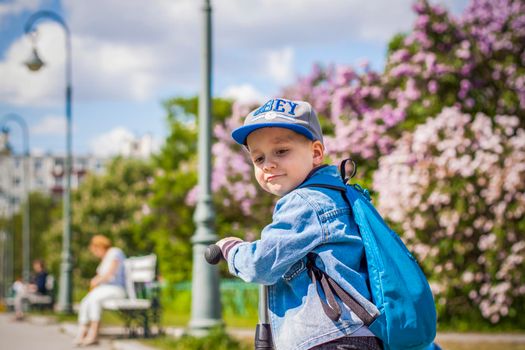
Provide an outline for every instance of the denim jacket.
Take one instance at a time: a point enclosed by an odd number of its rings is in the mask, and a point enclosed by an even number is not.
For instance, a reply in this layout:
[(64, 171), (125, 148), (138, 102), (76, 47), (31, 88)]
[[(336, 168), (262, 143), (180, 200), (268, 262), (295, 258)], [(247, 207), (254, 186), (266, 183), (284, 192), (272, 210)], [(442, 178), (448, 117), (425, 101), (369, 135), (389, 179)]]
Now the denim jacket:
[(313, 184), (343, 185), (336, 166), (326, 166), (318, 169), (297, 188), (283, 197), (276, 203), (272, 223), (265, 227), (261, 234), (261, 239), (253, 242), (244, 242), (233, 247), (228, 255), (228, 266), (231, 273), (246, 281), (267, 285), (270, 321), (274, 344), (278, 350), (305, 350), (320, 344), (351, 334), (363, 326), (362, 321), (340, 301), (342, 315), (339, 321), (334, 322), (325, 313), (321, 305), (319, 295), (324, 298), (322, 291), (318, 293), (308, 274), (306, 266), (306, 255), (310, 252), (317, 254), (316, 266), (323, 270), (351, 295), (372, 315), (379, 313), (375, 305), (370, 301), (363, 244), (358, 232), (357, 226), (352, 217), (350, 209), (339, 191), (325, 188), (304, 187)]

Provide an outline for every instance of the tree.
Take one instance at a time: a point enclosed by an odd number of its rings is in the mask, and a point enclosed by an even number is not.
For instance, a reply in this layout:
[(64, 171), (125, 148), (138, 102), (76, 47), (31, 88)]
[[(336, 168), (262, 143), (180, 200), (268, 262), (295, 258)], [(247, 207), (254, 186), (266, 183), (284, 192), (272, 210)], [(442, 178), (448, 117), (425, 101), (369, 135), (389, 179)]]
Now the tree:
[[(164, 278), (170, 282), (177, 282), (191, 279), (192, 263), (192, 249), (191, 238), (195, 231), (193, 216), (197, 187), (197, 129), (198, 97), (184, 98), (180, 97), (167, 100), (164, 105), (168, 113), (167, 119), (170, 130), (167, 140), (160, 153), (154, 157), (153, 163), (156, 169), (154, 180), (151, 186), (152, 194), (147, 204), (149, 213), (143, 223), (143, 231), (147, 231), (155, 242), (160, 262), (161, 273)], [(231, 102), (223, 99), (214, 99), (212, 105), (212, 116), (213, 122), (223, 121), (231, 112)], [(226, 213), (219, 209), (217, 215), (218, 229), (224, 228), (224, 221), (221, 217)], [(217, 194), (214, 198), (216, 205), (222, 201)]]
[(61, 217), (61, 207), (57, 201), (51, 196), (38, 192), (32, 192), (30, 195), (30, 207), (31, 211), (30, 215), (30, 230), (31, 236), (30, 240), (31, 248), (31, 260), (38, 259), (42, 259), (46, 262), (48, 269), (58, 276), (59, 267), (48, 264), (49, 258), (54, 252), (49, 249), (47, 231), (52, 224), (53, 221)]
[[(151, 193), (150, 186), (153, 180), (153, 169), (150, 163), (145, 161), (118, 157), (109, 162), (104, 175), (88, 174), (84, 181), (72, 195), (72, 254), (74, 261), (74, 272), (79, 282), (85, 282), (93, 276), (97, 262), (87, 249), (91, 237), (96, 234), (103, 234), (109, 237), (117, 247), (121, 247), (128, 256), (145, 254), (154, 251), (154, 243), (148, 233), (141, 230), (141, 223), (147, 212), (146, 202)], [(49, 240), (49, 259), (53, 265), (58, 265), (61, 258), (60, 254), (62, 247), (62, 218), (56, 220), (46, 234)]]
[[(33, 192), (29, 194), (30, 212), (30, 261), (37, 259), (42, 259), (47, 263), (49, 269), (55, 273), (58, 273), (58, 266), (48, 265), (49, 257), (52, 253), (49, 249), (48, 242), (48, 238), (45, 233), (48, 229), (53, 221), (60, 216), (60, 209), (56, 202), (48, 195), (38, 192)], [(0, 218), (0, 231), (4, 230), (13, 235), (13, 251), (10, 253), (13, 254), (13, 261), (14, 277), (22, 276), (23, 263), (22, 262), (22, 229), (23, 211), (19, 211), (10, 218)], [(26, 205), (22, 202), (20, 208)]]

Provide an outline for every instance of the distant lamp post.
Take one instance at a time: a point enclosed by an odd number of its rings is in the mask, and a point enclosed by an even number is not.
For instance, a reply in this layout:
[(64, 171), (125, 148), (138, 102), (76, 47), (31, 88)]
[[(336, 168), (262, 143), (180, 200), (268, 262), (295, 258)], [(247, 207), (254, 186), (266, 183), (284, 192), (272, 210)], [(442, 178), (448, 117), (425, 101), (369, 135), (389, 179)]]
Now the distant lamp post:
[(32, 34), (31, 32), (32, 49), (32, 53), (28, 60), (27, 59), (24, 63), (29, 70), (32, 71), (37, 71), (41, 69), (44, 65), (44, 62), (40, 59), (36, 46), (36, 34), (34, 31)]
[(0, 156), (4, 156), (12, 154), (11, 153), (10, 145), (8, 144), (9, 130), (6, 126), (4, 126), (0, 128), (1, 135), (0, 133)]
[(204, 253), (207, 246), (218, 239), (213, 229), (215, 217), (212, 200), (211, 187), (211, 81), (211, 13), (210, 0), (204, 0), (203, 13), (203, 29), (201, 67), (201, 92), (199, 98), (198, 170), (199, 177), (198, 184), (199, 193), (194, 218), (196, 225), (196, 231), (192, 238), (193, 250), (192, 299), (191, 319), (189, 326), (190, 333), (199, 336), (206, 335), (212, 327), (222, 325), (220, 296), (219, 289), (219, 279), (217, 267), (207, 263), (204, 258)]
[(36, 35), (34, 27), (38, 20), (46, 18), (54, 21), (61, 25), (65, 33), (66, 64), (65, 68), (66, 88), (66, 148), (65, 171), (66, 186), (63, 195), (63, 238), (61, 262), (61, 273), (59, 291), (58, 310), (64, 313), (72, 313), (72, 276), (71, 235), (71, 184), (72, 162), (72, 115), (71, 111), (72, 103), (72, 75), (71, 44), (70, 31), (64, 20), (56, 13), (49, 11), (39, 11), (31, 16), (28, 20), (25, 26), (25, 33), (31, 36), (33, 46), (32, 55), (24, 64), (32, 71), (38, 71), (44, 64), (38, 54), (36, 47)]
[(11, 113), (4, 116), (0, 121), (0, 127), (2, 130), (2, 149), (0, 152), (10, 154), (10, 148), (8, 142), (8, 136), (9, 130), (6, 124), (11, 121), (16, 123), (22, 128), (23, 142), (24, 161), (23, 164), (23, 181), (24, 185), (22, 198), (23, 208), (22, 251), (23, 251), (22, 258), (22, 274), (24, 281), (28, 282), (30, 277), (30, 213), (29, 190), (29, 134), (27, 125), (23, 118), (16, 114)]

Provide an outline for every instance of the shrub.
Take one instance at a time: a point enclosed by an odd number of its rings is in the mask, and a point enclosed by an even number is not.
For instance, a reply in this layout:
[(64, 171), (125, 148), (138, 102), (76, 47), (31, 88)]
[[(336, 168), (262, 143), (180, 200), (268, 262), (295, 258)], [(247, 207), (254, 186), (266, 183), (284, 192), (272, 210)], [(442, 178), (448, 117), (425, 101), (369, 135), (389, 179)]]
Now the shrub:
[(374, 176), (374, 187), (379, 193), (378, 209), (403, 231), (405, 239), (419, 258), (432, 282), (440, 316), (446, 320), (455, 315), (464, 315), (475, 306), (485, 318), (496, 324), (501, 318), (509, 318), (524, 326), (522, 315), (525, 309), (525, 130), (519, 127), (518, 117), (498, 116), (492, 119), (480, 112), (473, 117), (450, 107), (418, 128), (412, 133), (406, 133), (396, 142), (394, 152), (379, 159), (379, 167)]

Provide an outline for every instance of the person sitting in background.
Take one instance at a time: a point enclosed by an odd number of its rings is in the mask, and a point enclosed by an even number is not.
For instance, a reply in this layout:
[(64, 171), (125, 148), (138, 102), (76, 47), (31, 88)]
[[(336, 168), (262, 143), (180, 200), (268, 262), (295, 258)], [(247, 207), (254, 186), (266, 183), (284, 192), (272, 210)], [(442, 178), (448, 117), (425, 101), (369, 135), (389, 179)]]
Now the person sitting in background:
[(15, 320), (19, 321), (24, 319), (23, 305), (24, 301), (30, 302), (34, 299), (36, 299), (40, 296), (49, 294), (46, 286), (46, 282), (48, 274), (45, 268), (44, 261), (37, 259), (33, 261), (33, 268), (34, 272), (28, 284), (25, 284), (19, 280), (14, 283), (13, 288), (15, 292), (14, 306), (15, 312)]
[(78, 314), (79, 332), (74, 342), (75, 345), (84, 346), (90, 345), (98, 343), (98, 335), (102, 310), (102, 303), (106, 300), (116, 298), (125, 298), (125, 275), (124, 264), (125, 256), (122, 250), (116, 247), (112, 247), (112, 243), (106, 236), (100, 235), (96, 235), (92, 237), (89, 247), (90, 252), (95, 256), (101, 260), (96, 271), (96, 275), (90, 280), (90, 291), (81, 301)]
[(13, 296), (14, 296), (19, 293), (20, 293), (24, 290), (25, 286), (25, 285), (21, 276), (19, 276), (15, 281), (11, 287), (12, 293), (13, 291)]

